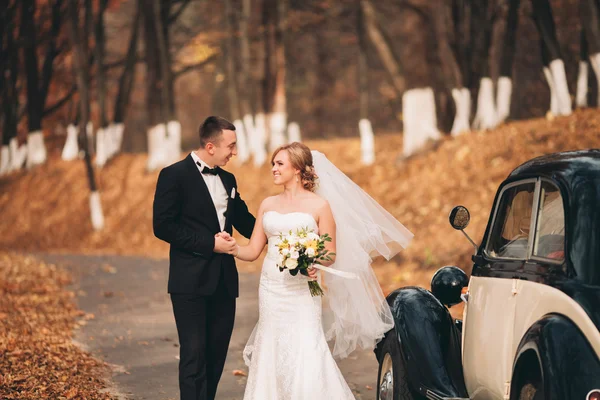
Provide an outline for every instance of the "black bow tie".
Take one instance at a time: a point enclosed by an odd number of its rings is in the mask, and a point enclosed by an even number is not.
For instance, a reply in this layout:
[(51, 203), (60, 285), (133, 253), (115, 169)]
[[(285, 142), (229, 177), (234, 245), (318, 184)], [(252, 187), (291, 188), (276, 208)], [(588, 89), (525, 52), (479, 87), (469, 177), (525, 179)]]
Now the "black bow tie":
[[(217, 167), (213, 168), (210, 168), (206, 166), (205, 165), (201, 171), (202, 174), (208, 174), (217, 175), (218, 173), (218, 169)], [(201, 167), (202, 165), (200, 162), (196, 162), (197, 165)]]

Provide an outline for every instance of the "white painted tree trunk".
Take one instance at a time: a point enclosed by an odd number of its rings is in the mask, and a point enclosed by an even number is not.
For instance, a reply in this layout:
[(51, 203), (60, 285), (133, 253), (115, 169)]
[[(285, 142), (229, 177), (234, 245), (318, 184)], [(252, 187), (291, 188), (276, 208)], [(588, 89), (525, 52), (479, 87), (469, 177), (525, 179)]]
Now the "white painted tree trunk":
[(115, 128), (114, 124), (110, 123), (104, 130), (105, 137), (106, 157), (108, 161), (115, 155), (116, 151), (116, 141), (114, 128)]
[(0, 153), (0, 176), (7, 174), (10, 170), (10, 153), (9, 146), (4, 144), (1, 148)]
[(9, 143), (10, 155), (10, 171), (13, 171), (21, 169), (25, 163), (27, 157), (28, 149), (28, 145), (23, 145), (19, 146), (17, 138), (12, 138)]
[(557, 96), (559, 115), (570, 115), (572, 112), (572, 103), (567, 83), (566, 75), (563, 61), (560, 59), (555, 59), (550, 64), (550, 69)]
[(359, 121), (359, 128), (361, 148), (361, 161), (363, 165), (371, 165), (375, 162), (374, 136), (372, 126), (369, 120), (364, 118)]
[(543, 72), (549, 86), (551, 99), (550, 100), (550, 112), (554, 115), (560, 115), (560, 112), (558, 108), (558, 101), (555, 87), (551, 72), (549, 68), (543, 67)]
[(265, 115), (262, 113), (258, 113), (255, 117), (255, 135), (252, 139), (253, 143), (251, 147), (253, 152), (253, 162), (254, 166), (259, 167), (263, 165), (267, 161), (266, 142), (267, 135)]
[(452, 90), (452, 96), (454, 100), (456, 109), (455, 117), (451, 131), (452, 136), (456, 136), (470, 131), (471, 98), (469, 88), (456, 88)]
[[(167, 146), (167, 158), (165, 166), (169, 165), (176, 162), (180, 160), (181, 154), (181, 123), (176, 120), (172, 120), (167, 123), (168, 135), (165, 139)], [(164, 132), (167, 134), (167, 131)]]
[(301, 142), (301, 133), (300, 129), (299, 124), (295, 122), (291, 122), (288, 126), (288, 143), (299, 142)]
[(249, 153), (252, 155), (254, 154), (254, 147), (256, 143), (256, 129), (253, 116), (250, 114), (246, 114), (243, 118), (243, 123), (246, 135), (246, 140)]
[(118, 124), (113, 124), (114, 152), (115, 154), (121, 151), (122, 147), (124, 128), (124, 123), (116, 123)]
[(239, 164), (243, 164), (247, 162), (250, 157), (250, 153), (248, 136), (246, 133), (244, 122), (238, 119), (233, 122), (233, 123), (236, 128), (237, 146), (237, 153), (236, 162)]
[(67, 128), (67, 138), (64, 146), (62, 152), (62, 159), (66, 161), (71, 161), (77, 158), (79, 152), (78, 141), (78, 128), (73, 125), (74, 124), (69, 124)]
[(101, 230), (104, 226), (104, 217), (101, 202), (99, 191), (95, 191), (90, 193), (90, 202), (91, 220), (93, 228), (97, 231)]
[(588, 88), (589, 66), (587, 61), (579, 61), (578, 77), (577, 81), (576, 98), (576, 106), (580, 108), (585, 108), (588, 104), (587, 102)]
[(403, 95), (402, 101), (403, 105), (404, 137), (403, 154), (406, 158), (423, 147), (429, 140), (436, 141), (440, 139), (440, 133), (437, 127), (437, 120), (433, 90), (428, 87), (408, 90)]
[(166, 128), (164, 124), (159, 124), (150, 128), (147, 133), (148, 145), (148, 152), (147, 171), (154, 171), (160, 168), (166, 164), (166, 154), (165, 131)]
[(27, 168), (31, 168), (45, 163), (47, 159), (47, 153), (46, 148), (44, 142), (43, 132), (41, 130), (39, 131), (30, 132), (27, 137)]
[(590, 63), (595, 74), (597, 82), (599, 83), (598, 86), (598, 96), (600, 99), (600, 53), (595, 53), (590, 56)]
[(96, 152), (95, 165), (100, 168), (105, 165), (109, 157), (108, 153), (109, 149), (107, 145), (109, 132), (109, 129), (99, 128), (96, 133)]
[(510, 113), (512, 90), (512, 80), (510, 77), (502, 76), (498, 79), (496, 103), (497, 107), (497, 123), (499, 124), (505, 121), (509, 117)]
[(287, 125), (287, 114), (282, 112), (275, 112), (270, 115), (270, 137), (269, 146), (270, 152), (287, 143), (285, 136)]
[(473, 128), (479, 130), (494, 129), (497, 125), (497, 115), (494, 94), (493, 82), (491, 78), (485, 77), (480, 80), (480, 84), (477, 101), (477, 108), (475, 117), (473, 123)]

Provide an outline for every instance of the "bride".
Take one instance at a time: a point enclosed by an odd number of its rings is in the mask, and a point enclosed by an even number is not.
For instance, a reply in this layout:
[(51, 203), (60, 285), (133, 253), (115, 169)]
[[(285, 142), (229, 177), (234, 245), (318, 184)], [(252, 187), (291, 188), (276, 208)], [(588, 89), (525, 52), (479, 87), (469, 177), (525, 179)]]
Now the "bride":
[[(247, 246), (236, 246), (232, 252), (237, 258), (247, 261), (256, 261), (267, 243), (268, 249), (262, 268), (259, 289), (259, 319), (244, 351), (244, 358), (250, 369), (243, 400), (308, 400), (329, 399), (342, 400), (354, 398), (333, 357), (345, 358), (357, 347), (373, 349), (376, 344), (393, 325), (391, 313), (375, 276), (370, 266), (371, 256), (382, 255), (388, 259), (409, 243), (413, 235), (330, 162), (322, 153), (312, 151), (303, 144), (297, 142), (281, 147), (274, 152), (272, 159), (273, 183), (284, 187), (282, 193), (266, 198), (260, 206), (254, 230)], [(334, 269), (324, 277), (326, 292), (323, 298), (311, 296), (307, 282), (317, 277), (317, 270), (312, 267), (309, 278), (299, 274), (293, 277), (286, 271), (280, 272), (277, 266), (277, 250), (274, 243), (279, 234), (308, 227), (320, 235), (329, 234), (333, 240), (326, 243), (326, 249), (337, 254), (333, 260), (321, 263)], [(327, 340), (334, 340), (333, 354), (328, 347)]]

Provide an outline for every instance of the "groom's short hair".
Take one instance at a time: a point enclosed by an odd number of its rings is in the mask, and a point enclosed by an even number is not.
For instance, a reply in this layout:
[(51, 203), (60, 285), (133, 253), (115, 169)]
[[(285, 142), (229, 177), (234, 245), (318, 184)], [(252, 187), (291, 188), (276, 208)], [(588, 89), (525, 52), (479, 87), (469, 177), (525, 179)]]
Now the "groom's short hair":
[(209, 116), (201, 125), (199, 129), (200, 144), (203, 149), (209, 142), (216, 143), (219, 141), (223, 130), (230, 130), (235, 131), (236, 129), (234, 125), (229, 121), (221, 117), (217, 116)]

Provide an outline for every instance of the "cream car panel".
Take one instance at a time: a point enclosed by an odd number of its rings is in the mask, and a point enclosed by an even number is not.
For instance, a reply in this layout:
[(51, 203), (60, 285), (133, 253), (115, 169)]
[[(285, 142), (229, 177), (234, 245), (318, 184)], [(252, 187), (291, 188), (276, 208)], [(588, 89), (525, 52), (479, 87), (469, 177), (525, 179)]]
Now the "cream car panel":
[(587, 314), (580, 305), (571, 298), (561, 291), (553, 287), (538, 283), (522, 280), (517, 280), (517, 293), (516, 295), (517, 305), (515, 317), (515, 328), (514, 332), (512, 354), (515, 354), (521, 338), (532, 325), (543, 317), (549, 314), (559, 314), (564, 316), (571, 320), (581, 331), (590, 343), (597, 356), (600, 357), (600, 333)]
[(507, 384), (512, 374), (513, 336), (513, 324), (515, 312), (516, 300), (513, 294), (513, 280), (505, 279), (478, 277), (471, 277), (469, 288), (469, 299), (464, 313), (468, 315), (464, 322), (463, 329), (463, 368), (466, 387), (472, 399), (505, 399), (508, 393)]

